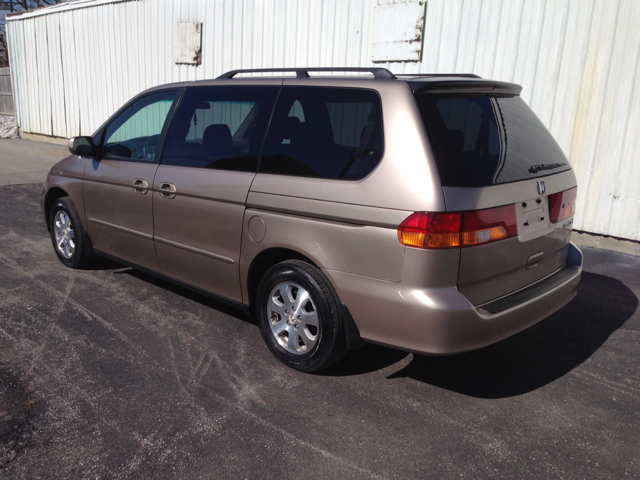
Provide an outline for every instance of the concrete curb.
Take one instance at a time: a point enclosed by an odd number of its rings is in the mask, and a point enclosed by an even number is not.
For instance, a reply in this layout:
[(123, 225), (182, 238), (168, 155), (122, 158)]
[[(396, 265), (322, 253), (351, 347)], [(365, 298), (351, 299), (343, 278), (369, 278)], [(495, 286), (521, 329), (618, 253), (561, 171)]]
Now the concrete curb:
[(614, 251), (631, 255), (640, 256), (640, 242), (595, 234), (587, 232), (577, 231), (574, 230), (571, 235), (571, 239), (576, 245), (581, 246), (593, 247), (608, 250)]
[(21, 139), (27, 140), (54, 144), (68, 146), (68, 138), (50, 136), (38, 134), (28, 133), (18, 129), (18, 132)]

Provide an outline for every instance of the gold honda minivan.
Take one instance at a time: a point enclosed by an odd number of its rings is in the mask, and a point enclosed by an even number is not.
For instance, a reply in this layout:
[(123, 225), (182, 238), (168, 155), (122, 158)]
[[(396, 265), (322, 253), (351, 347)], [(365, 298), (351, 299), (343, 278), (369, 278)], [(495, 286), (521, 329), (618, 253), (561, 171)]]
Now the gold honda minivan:
[(235, 70), (213, 80), (168, 84), (142, 92), (113, 115), (90, 137), (76, 137), (69, 140), (70, 155), (52, 168), (41, 191), (41, 207), (58, 259), (69, 268), (83, 268), (96, 254), (164, 278), (254, 314), (267, 347), (282, 363), (302, 371), (316, 371), (338, 361), (348, 350), (372, 343), (424, 354), (453, 354), (483, 347), (521, 331), (557, 311), (575, 296), (582, 269), (582, 253), (570, 240), (576, 197), (576, 178), (564, 154), (540, 120), (520, 97), (521, 86), (468, 75), (394, 75), (384, 68), (317, 69)]

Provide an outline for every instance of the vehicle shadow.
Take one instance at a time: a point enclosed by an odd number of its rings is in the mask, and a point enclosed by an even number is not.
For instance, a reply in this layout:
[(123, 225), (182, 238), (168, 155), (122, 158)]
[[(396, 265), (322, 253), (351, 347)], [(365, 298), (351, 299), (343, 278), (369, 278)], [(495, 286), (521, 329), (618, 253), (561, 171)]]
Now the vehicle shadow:
[[(147, 273), (132, 268), (124, 267), (112, 262), (117, 268), (123, 269), (113, 273), (115, 274), (126, 274), (150, 284), (158, 287), (212, 309), (248, 323), (255, 324), (253, 318), (238, 308), (202, 294)], [(104, 261), (110, 262), (109, 260)]]
[(369, 373), (383, 369), (395, 364), (411, 354), (408, 352), (371, 344), (361, 349), (354, 351), (349, 351), (345, 357), (340, 362), (318, 372), (316, 374), (322, 376), (351, 376)]
[(95, 256), (88, 265), (83, 268), (83, 270), (92, 271), (111, 270), (127, 268), (125, 266), (109, 259), (99, 256)]
[[(548, 318), (521, 333), (488, 347), (463, 354), (441, 357), (414, 355), (411, 362), (387, 378), (392, 379), (405, 377), (473, 397), (492, 399), (516, 396), (541, 388), (568, 373), (593, 355), (607, 339), (629, 319), (638, 308), (638, 299), (632, 291), (618, 280), (598, 274), (583, 272), (578, 295), (566, 306)], [(328, 370), (324, 374), (341, 376), (362, 374), (388, 366), (408, 354), (379, 347), (369, 347), (349, 354), (349, 358)]]

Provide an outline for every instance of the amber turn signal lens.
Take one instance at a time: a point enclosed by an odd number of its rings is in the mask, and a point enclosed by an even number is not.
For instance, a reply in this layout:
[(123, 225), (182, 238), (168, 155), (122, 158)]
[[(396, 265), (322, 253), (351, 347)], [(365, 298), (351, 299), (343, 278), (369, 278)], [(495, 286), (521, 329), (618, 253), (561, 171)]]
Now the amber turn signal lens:
[(417, 212), (409, 216), (398, 228), (398, 239), (402, 245), (426, 249), (456, 248), (458, 247), (479, 245), (517, 236), (517, 227), (515, 205), (473, 211), (449, 213)]
[(411, 246), (421, 248), (451, 248), (460, 246), (460, 234), (429, 234), (418, 232), (399, 232), (398, 233), (400, 243), (406, 246)]
[(450, 248), (455, 248), (460, 246), (460, 239), (461, 213), (448, 213), (416, 212), (410, 216), (402, 223), (398, 229), (398, 239), (402, 245), (427, 249)]

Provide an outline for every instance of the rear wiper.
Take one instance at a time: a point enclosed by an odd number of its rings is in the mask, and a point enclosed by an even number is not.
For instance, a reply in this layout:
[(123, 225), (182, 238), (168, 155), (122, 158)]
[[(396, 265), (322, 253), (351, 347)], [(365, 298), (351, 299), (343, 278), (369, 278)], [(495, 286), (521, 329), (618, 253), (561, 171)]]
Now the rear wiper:
[(536, 173), (545, 170), (549, 170), (561, 167), (566, 165), (566, 163), (550, 163), (548, 164), (539, 164), (533, 165), (527, 170), (531, 173)]

